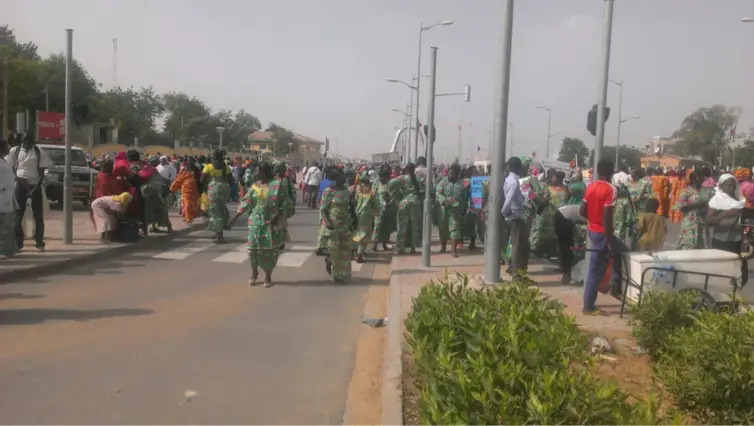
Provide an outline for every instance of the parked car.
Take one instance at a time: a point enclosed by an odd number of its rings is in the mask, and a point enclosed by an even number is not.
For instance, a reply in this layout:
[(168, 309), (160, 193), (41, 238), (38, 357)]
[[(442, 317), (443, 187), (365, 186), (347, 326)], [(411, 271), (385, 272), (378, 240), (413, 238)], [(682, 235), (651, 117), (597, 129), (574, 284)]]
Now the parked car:
[[(81, 201), (84, 205), (88, 205), (94, 194), (94, 187), (97, 171), (91, 168), (87, 161), (85, 153), (81, 148), (76, 147), (72, 147), (72, 156), (71, 160), (73, 181), (72, 179), (74, 201)], [(44, 184), (47, 197), (49, 201), (62, 203), (63, 199), (63, 181), (65, 170), (65, 147), (60, 145), (55, 145), (37, 144), (38, 147), (46, 152), (52, 161), (53, 166), (45, 171)]]

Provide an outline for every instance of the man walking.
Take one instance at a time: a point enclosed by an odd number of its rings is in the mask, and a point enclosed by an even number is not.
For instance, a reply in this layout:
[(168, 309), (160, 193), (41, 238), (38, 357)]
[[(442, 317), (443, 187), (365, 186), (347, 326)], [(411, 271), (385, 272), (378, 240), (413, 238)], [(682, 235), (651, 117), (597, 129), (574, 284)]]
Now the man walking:
[(521, 175), (523, 166), (520, 157), (511, 157), (508, 162), (508, 168), (509, 172), (504, 183), (504, 200), (501, 212), (509, 231), (511, 246), (511, 256), (509, 269), (513, 279), (522, 279), (525, 275), (528, 268), (529, 246), (529, 229), (524, 218), (526, 200), (520, 186), (519, 176)]
[(307, 174), (305, 183), (307, 186), (308, 194), (308, 204), (311, 209), (317, 208), (317, 201), (319, 193), (320, 185), (322, 181), (323, 176), (322, 172), (319, 168), (316, 162), (310, 169)]
[(45, 169), (52, 167), (52, 162), (47, 153), (36, 146), (32, 136), (28, 134), (24, 139), (22, 144), (11, 149), (6, 160), (12, 168), (16, 177), (16, 184), (14, 192), (17, 209), (14, 228), (14, 232), (19, 249), (23, 247), (24, 239), (24, 233), (22, 223), (27, 206), (27, 200), (30, 200), (31, 207), (35, 223), (35, 236), (37, 252), (44, 252), (44, 228), (42, 191), (44, 190), (42, 183)]
[(609, 159), (601, 159), (597, 166), (597, 179), (587, 187), (580, 213), (588, 222), (588, 237), (592, 242), (592, 247), (589, 253), (589, 267), (585, 281), (583, 299), (583, 313), (589, 315), (600, 315), (604, 313), (595, 306), (600, 284), (612, 257), (612, 291), (616, 294), (620, 294), (621, 264), (621, 256), (627, 250), (625, 245), (614, 235), (613, 224), (613, 213), (618, 194), (617, 188), (610, 183), (613, 173), (613, 162)]

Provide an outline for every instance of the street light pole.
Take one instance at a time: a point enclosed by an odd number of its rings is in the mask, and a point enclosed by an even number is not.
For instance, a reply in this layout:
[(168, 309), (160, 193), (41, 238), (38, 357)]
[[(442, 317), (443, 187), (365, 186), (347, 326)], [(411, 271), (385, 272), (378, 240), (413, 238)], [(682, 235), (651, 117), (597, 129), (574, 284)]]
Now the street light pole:
[(618, 124), (616, 146), (615, 165), (616, 169), (618, 168), (619, 160), (620, 140), (622, 120), (622, 108), (623, 86), (623, 80), (620, 81), (610, 80), (609, 81), (616, 85), (620, 87), (619, 96)]
[(551, 131), (551, 117), (552, 109), (548, 107), (540, 106), (538, 106), (535, 108), (544, 110), (548, 112), (548, 121), (547, 134), (546, 147), (545, 160), (549, 159), (550, 151), (550, 137), (552, 136)]
[(73, 199), (72, 176), (72, 147), (71, 132), (73, 120), (72, 115), (72, 68), (73, 60), (72, 56), (73, 44), (73, 29), (66, 29), (66, 51), (65, 74), (65, 132), (64, 137), (65, 143), (64, 176), (64, 195), (63, 199), (64, 209), (64, 223), (63, 236), (64, 244), (73, 244)]
[[(411, 88), (410, 93), (409, 114), (407, 118), (407, 122), (409, 130), (408, 130), (407, 134), (404, 138), (406, 141), (406, 145), (410, 147), (411, 134), (412, 118), (414, 114), (413, 107), (414, 90)], [(420, 78), (417, 78), (417, 82), (416, 85), (418, 93), (418, 87)], [(415, 145), (414, 149), (417, 154), (418, 152), (418, 146)], [(406, 157), (406, 162), (408, 162), (409, 156)], [(418, 108), (416, 113), (418, 117)]]
[(222, 151), (223, 147), (223, 133), (225, 130), (225, 128), (221, 126), (215, 127), (219, 134), (219, 150)]
[(500, 213), (502, 209), (502, 193), (504, 178), (507, 136), (511, 60), (512, 46), (514, 0), (505, 0), (504, 4), (502, 49), (499, 87), (493, 128), (495, 140), (490, 180), (489, 203), (489, 212), (487, 237), (485, 241), (485, 283), (490, 284), (498, 284), (500, 280), (500, 261), (502, 225), (503, 218)]
[[(422, 36), (423, 32), (439, 25), (448, 26), (454, 23), (451, 21), (442, 21), (426, 27), (423, 26), (423, 22), (420, 22), (419, 42), (417, 64), (417, 77), (418, 75), (416, 86), (417, 97), (416, 102), (416, 118), (415, 123), (416, 127), (415, 131), (414, 148), (415, 155), (418, 159), (418, 144), (420, 128), (419, 130), (420, 93), (421, 69), (421, 56)], [(435, 99), (430, 99), (433, 104)], [(432, 77), (434, 80), (434, 72)]]
[(614, 4), (614, 0), (605, 0), (605, 23), (603, 36), (601, 77), (599, 83), (598, 113), (597, 114), (595, 152), (593, 162), (593, 169), (596, 173), (597, 169), (597, 165), (601, 158), (601, 152), (604, 145), (604, 140), (606, 104), (608, 86), (611, 44), (613, 14)]
[(431, 249), (432, 219), (432, 201), (431, 194), (433, 186), (432, 180), (433, 176), (433, 143), (435, 136), (435, 128), (434, 124), (435, 114), (435, 98), (437, 67), (437, 47), (431, 47), (431, 66), (432, 74), (430, 84), (430, 92), (428, 112), (428, 136), (426, 146), (426, 150), (427, 169), (425, 195), (424, 199), (423, 218), (422, 265), (425, 267), (430, 267)]

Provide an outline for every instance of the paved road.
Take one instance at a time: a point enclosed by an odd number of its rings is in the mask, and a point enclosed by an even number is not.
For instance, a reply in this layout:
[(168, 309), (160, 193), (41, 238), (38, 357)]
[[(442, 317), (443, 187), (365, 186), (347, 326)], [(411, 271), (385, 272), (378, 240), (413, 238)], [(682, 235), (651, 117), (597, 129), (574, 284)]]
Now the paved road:
[(207, 231), (196, 231), (184, 238), (178, 238), (160, 248), (26, 282), (0, 285), (0, 424), (99, 424), (118, 423), (309, 424), (341, 422), (353, 363), (356, 336), (372, 276), (378, 263), (387, 263), (386, 256), (359, 267), (351, 284), (337, 286), (325, 273), (323, 260), (312, 254), (317, 231), (315, 212), (302, 207), (291, 222), (292, 241), (273, 277), (277, 285), (269, 289), (248, 286), (249, 266), (245, 252), (245, 220), (239, 220), (223, 245), (212, 245)]

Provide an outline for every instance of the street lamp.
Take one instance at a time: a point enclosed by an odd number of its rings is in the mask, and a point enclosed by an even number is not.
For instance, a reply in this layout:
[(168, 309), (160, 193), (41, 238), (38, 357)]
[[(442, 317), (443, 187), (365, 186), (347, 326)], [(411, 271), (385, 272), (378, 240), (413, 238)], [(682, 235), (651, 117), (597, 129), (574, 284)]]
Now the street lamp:
[(540, 109), (544, 110), (548, 112), (548, 125), (547, 130), (546, 153), (546, 158), (544, 159), (549, 159), (550, 147), (551, 127), (551, 121), (552, 109), (548, 107), (541, 106), (537, 106), (536, 109)]
[[(438, 26), (448, 26), (453, 25), (453, 21), (440, 21), (425, 27), (423, 23), (420, 23), (419, 43), (418, 52), (417, 76), (422, 76), (421, 69), (421, 56), (422, 36), (423, 32)], [(414, 144), (414, 153), (416, 158), (418, 158), (419, 121), (420, 93), (420, 77), (416, 81), (417, 100), (416, 98), (416, 124)]]
[(222, 152), (223, 146), (223, 132), (225, 131), (225, 127), (219, 126), (215, 128), (218, 131), (219, 135), (219, 148)]
[(637, 119), (641, 116), (635, 115), (625, 119), (622, 118), (622, 106), (623, 90), (624, 80), (618, 81), (610, 79), (609, 82), (615, 84), (620, 88), (619, 97), (618, 124), (616, 146), (615, 168), (617, 168), (619, 164), (620, 134), (621, 136), (621, 125), (626, 122), (632, 119)]
[(746, 23), (754, 23), (754, 18), (750, 17), (745, 17), (741, 19), (741, 22)]
[(399, 79), (393, 78), (388, 77), (387, 79), (386, 77), (386, 81), (393, 83), (399, 83), (404, 85), (414, 90), (418, 90), (417, 87), (410, 84), (404, 81)]

